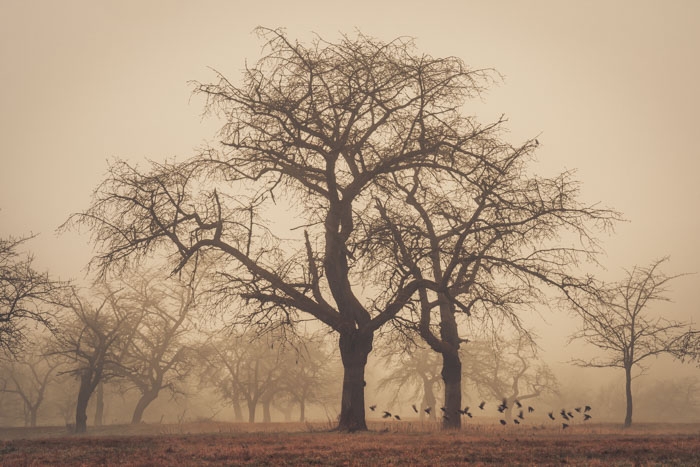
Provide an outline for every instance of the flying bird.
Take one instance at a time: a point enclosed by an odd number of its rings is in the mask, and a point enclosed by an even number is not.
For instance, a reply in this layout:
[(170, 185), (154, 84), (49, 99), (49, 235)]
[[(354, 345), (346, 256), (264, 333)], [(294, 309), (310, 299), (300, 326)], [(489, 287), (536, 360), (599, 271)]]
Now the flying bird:
[(440, 408), (443, 412), (446, 412), (446, 408), (444, 406)]
[(515, 403), (518, 408), (522, 408), (522, 404), (517, 400), (515, 400)]
[(584, 421), (586, 421), (592, 418), (591, 415), (588, 414), (584, 414)]
[(399, 415), (394, 415), (394, 417), (395, 419), (400, 421), (401, 419)]
[(518, 418), (523, 419), (524, 419), (524, 415), (522, 410), (521, 409), (517, 416)]
[(568, 418), (574, 418), (574, 417), (573, 413), (569, 411), (568, 413), (567, 411), (567, 415), (570, 417)]
[(562, 423), (562, 429), (565, 429), (569, 427), (569, 425), (565, 423)]
[(591, 410), (591, 407), (587, 405), (586, 405), (584, 409), (584, 412), (587, 412)]
[(502, 419), (500, 421), (501, 425), (506, 425), (506, 421)]
[(369, 406), (369, 407), (371, 411), (375, 411), (376, 407), (376, 405), (373, 405)]
[(432, 409), (430, 408), (432, 407), (428, 407), (424, 409), (424, 412), (429, 415), (430, 415)]
[(555, 420), (555, 418), (553, 414), (553, 412), (549, 412), (548, 415), (550, 419)]
[(413, 404), (412, 407), (415, 413), (418, 413), (418, 410), (415, 404)]
[(580, 413), (581, 411), (581, 407), (576, 407), (575, 410), (576, 412)]
[(478, 409), (484, 410), (485, 402), (486, 401), (481, 401), (481, 402), (478, 407), (480, 408)]
[(516, 424), (520, 424), (520, 421), (516, 418), (515, 420), (514, 418), (514, 423)]
[(382, 418), (388, 418), (392, 417), (392, 414), (390, 412), (386, 411), (384, 411), (384, 415), (383, 413)]
[(530, 413), (534, 412), (535, 409), (533, 407), (529, 406), (528, 407), (528, 413)]

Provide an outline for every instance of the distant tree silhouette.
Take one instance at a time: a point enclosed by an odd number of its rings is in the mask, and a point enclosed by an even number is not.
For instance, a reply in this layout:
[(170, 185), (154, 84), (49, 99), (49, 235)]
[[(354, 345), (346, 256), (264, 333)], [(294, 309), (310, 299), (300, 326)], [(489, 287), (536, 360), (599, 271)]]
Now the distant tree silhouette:
[(652, 357), (666, 353), (676, 356), (680, 355), (684, 349), (683, 340), (689, 333), (690, 324), (650, 315), (648, 307), (655, 302), (668, 301), (668, 283), (684, 274), (669, 276), (661, 271), (661, 267), (669, 258), (652, 261), (649, 266), (643, 267), (638, 266), (626, 271), (626, 277), (618, 282), (602, 283), (590, 287), (589, 292), (584, 294), (577, 294), (573, 302), (582, 322), (581, 328), (571, 336), (571, 340), (583, 340), (603, 350), (606, 356), (598, 358), (573, 360), (574, 364), (585, 367), (617, 367), (624, 369), (625, 381), (626, 412), (624, 426), (628, 427), (632, 425), (633, 406), (632, 381), (634, 368), (644, 369), (642, 362)]

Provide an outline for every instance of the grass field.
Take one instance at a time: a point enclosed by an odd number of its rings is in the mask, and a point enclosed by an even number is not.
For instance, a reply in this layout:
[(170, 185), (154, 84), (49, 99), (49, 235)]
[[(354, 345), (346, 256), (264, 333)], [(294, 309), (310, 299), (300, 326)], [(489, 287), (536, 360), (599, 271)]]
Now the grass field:
[(614, 425), (576, 425), (564, 430), (553, 425), (523, 426), (469, 425), (458, 431), (442, 431), (432, 424), (392, 422), (371, 424), (369, 432), (349, 434), (329, 431), (327, 424), (259, 424), (197, 423), (174, 425), (111, 426), (92, 428), (89, 434), (80, 436), (66, 433), (66, 428), (0, 429), (0, 464), (7, 466), (59, 465), (63, 466), (104, 465), (137, 466), (169, 465), (186, 466), (215, 465), (346, 465), (350, 466), (499, 464), (504, 465), (700, 465), (700, 424), (641, 424), (626, 430)]

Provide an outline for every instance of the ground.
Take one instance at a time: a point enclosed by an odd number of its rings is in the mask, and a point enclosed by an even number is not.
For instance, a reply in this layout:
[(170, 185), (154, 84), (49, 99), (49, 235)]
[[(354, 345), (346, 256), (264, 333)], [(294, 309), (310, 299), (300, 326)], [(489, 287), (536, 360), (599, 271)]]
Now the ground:
[(208, 422), (173, 425), (112, 426), (93, 428), (85, 435), (68, 434), (65, 428), (0, 428), (0, 465), (13, 466), (61, 465), (66, 466), (103, 465), (136, 466), (169, 465), (187, 466), (220, 465), (341, 465), (345, 466), (502, 464), (509, 465), (700, 465), (700, 424), (640, 424), (624, 430), (618, 426), (608, 424), (574, 425), (564, 429), (556, 425), (502, 426), (495, 424), (469, 425), (458, 431), (442, 431), (434, 424), (414, 422), (372, 423), (369, 432), (351, 434), (328, 431), (328, 424), (237, 424)]

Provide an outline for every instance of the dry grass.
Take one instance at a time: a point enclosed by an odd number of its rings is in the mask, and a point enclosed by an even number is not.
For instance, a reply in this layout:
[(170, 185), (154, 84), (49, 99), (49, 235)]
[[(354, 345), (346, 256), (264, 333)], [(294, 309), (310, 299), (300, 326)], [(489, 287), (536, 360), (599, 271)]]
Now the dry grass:
[(92, 429), (89, 435), (69, 435), (59, 428), (15, 429), (0, 429), (0, 464), (29, 466), (50, 465), (100, 465), (141, 466), (164, 465), (337, 465), (360, 466), (393, 465), (459, 465), (466, 464), (549, 465), (558, 464), (593, 465), (700, 465), (700, 424), (656, 425), (639, 425), (625, 431), (614, 425), (580, 425), (564, 430), (552, 425), (528, 426), (468, 425), (460, 431), (440, 431), (431, 423), (376, 423), (371, 425), (371, 432), (349, 434), (327, 431), (328, 424), (261, 424), (199, 423), (175, 425), (110, 426)]

